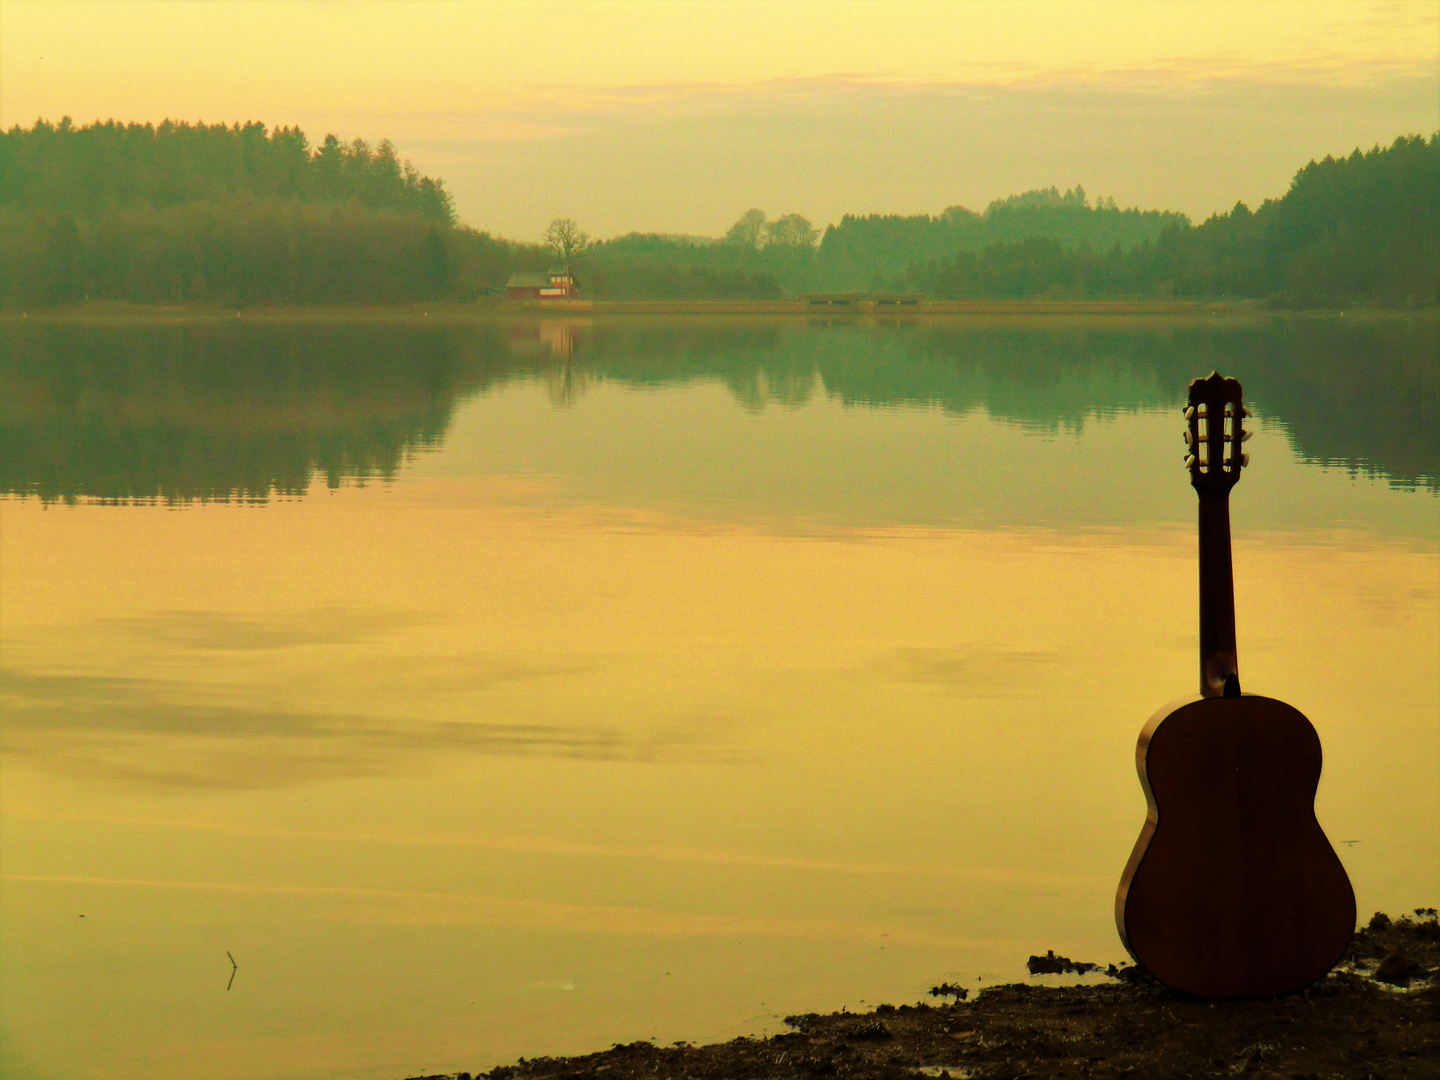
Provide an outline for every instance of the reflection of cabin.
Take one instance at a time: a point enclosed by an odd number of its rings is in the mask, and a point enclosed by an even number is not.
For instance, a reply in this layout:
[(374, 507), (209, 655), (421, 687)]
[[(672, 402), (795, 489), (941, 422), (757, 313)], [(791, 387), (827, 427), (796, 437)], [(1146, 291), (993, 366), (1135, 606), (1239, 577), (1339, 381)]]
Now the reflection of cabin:
[(511, 326), (508, 332), (508, 351), (512, 358), (532, 358), (544, 356), (563, 359), (571, 356), (575, 349), (578, 329), (587, 323), (572, 319), (541, 319), (538, 323), (532, 322), (519, 323)]
[(578, 296), (578, 284), (570, 272), (563, 269), (553, 269), (545, 273), (533, 272), (516, 272), (511, 275), (506, 286), (508, 298), (514, 300), (537, 299), (571, 299)]

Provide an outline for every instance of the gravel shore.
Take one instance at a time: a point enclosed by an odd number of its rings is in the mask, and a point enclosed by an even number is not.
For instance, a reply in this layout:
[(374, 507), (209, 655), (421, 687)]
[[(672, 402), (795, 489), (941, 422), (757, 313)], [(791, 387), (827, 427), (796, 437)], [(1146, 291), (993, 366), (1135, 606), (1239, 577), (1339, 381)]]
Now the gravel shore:
[[(1394, 919), (1378, 913), (1356, 935), (1346, 959), (1329, 976), (1302, 993), (1247, 1001), (1206, 1001), (1175, 994), (1135, 968), (1121, 968), (1104, 984), (1057, 988), (1020, 984), (996, 986), (964, 1001), (956, 988), (936, 987), (935, 1003), (878, 1007), (867, 1013), (806, 1014), (786, 1018), (793, 1033), (701, 1046), (634, 1043), (579, 1057), (526, 1059), (477, 1074), (475, 1080), (635, 1080), (662, 1078), (733, 1080), (826, 1077), (889, 1080), (923, 1077), (1011, 1080), (1071, 1077), (1249, 1077), (1258, 1080), (1377, 1080), (1394, 1077), (1440, 1078), (1440, 926), (1434, 909)], [(1031, 970), (1054, 970), (1066, 960), (1053, 954), (1032, 957)], [(472, 1080), (469, 1073), (422, 1080)]]

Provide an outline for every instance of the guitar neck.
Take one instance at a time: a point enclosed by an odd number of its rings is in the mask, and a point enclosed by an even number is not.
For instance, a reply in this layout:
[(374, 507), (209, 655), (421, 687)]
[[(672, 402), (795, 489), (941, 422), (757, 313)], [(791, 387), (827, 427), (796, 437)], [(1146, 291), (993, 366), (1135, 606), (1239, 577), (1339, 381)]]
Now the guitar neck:
[(1234, 679), (1234, 691), (1239, 692), (1234, 605), (1234, 593), (1229, 514), (1229, 489), (1199, 489), (1199, 566), (1201, 695), (1208, 697), (1224, 696), (1228, 680)]

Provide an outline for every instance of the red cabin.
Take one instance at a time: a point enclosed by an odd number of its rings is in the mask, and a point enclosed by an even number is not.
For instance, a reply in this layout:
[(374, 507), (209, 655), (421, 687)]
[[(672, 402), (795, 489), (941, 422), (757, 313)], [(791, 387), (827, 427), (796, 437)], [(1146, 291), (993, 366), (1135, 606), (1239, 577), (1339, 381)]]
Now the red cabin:
[(541, 299), (572, 299), (578, 297), (578, 285), (571, 273), (563, 269), (553, 269), (545, 273), (531, 272), (516, 272), (511, 275), (506, 286), (508, 298), (514, 300)]

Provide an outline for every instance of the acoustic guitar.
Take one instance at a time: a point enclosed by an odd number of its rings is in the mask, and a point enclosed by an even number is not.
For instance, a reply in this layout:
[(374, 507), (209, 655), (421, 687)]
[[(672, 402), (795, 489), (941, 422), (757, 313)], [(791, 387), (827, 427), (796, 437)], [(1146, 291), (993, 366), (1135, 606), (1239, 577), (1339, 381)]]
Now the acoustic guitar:
[(1214, 373), (1189, 385), (1185, 461), (1199, 500), (1200, 696), (1175, 701), (1156, 712), (1139, 735), (1136, 765), (1148, 805), (1147, 817), (1118, 887), (1115, 911), (1120, 937), (1136, 962), (1170, 988), (1200, 997), (1239, 998), (1293, 992), (1325, 976), (1345, 953), (1355, 927), (1356, 903), (1346, 872), (1317, 821), (1313, 804), (1321, 770), (1321, 745), (1314, 727), (1297, 709), (1277, 699), (1241, 693), (1237, 662), (1228, 496), (1248, 460), (1240, 446), (1249, 436), (1240, 383)]

